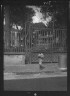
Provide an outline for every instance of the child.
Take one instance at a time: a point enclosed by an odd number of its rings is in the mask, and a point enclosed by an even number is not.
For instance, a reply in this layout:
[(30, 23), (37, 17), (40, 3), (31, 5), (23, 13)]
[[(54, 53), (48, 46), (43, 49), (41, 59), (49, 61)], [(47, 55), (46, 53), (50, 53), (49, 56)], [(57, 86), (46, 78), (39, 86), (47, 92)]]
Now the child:
[(44, 56), (43, 52), (42, 54), (41, 52), (39, 55), (38, 53), (39, 63), (40, 69), (43, 69), (44, 67), (43, 68), (42, 63)]

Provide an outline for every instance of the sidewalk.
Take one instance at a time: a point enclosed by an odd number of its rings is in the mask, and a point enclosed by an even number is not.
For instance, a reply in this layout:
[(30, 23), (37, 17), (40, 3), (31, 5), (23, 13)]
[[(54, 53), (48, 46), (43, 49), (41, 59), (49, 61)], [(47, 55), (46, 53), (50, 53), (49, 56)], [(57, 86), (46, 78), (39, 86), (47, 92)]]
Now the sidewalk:
[(5, 66), (4, 71), (4, 73), (13, 73), (19, 74), (23, 74), (27, 73), (25, 74), (29, 73), (27, 74), (36, 73), (44, 72), (47, 73), (55, 73), (53, 72), (59, 73), (60, 71), (58, 65), (58, 63), (46, 63), (48, 64), (43, 64), (44, 67), (41, 71), (40, 68), (39, 64), (31, 64), (23, 65), (13, 66), (15, 65), (11, 66)]
[(13, 91), (67, 91), (67, 72), (62, 72), (58, 73), (54, 74), (56, 73), (53, 73), (49, 74), (51, 73), (46, 74), (44, 73), (33, 74), (27, 75), (29, 74), (25, 75), (27, 74), (21, 75), (16, 75), (15, 73), (11, 74), (13, 73), (4, 73), (4, 90)]
[(66, 91), (67, 89), (67, 72), (62, 72), (60, 71), (57, 63), (52, 63), (54, 64), (49, 63), (47, 64), (43, 64), (44, 67), (41, 71), (39, 65), (40, 64), (30, 64), (26, 65), (10, 66), (5, 66), (4, 75), (4, 90), (17, 91)]

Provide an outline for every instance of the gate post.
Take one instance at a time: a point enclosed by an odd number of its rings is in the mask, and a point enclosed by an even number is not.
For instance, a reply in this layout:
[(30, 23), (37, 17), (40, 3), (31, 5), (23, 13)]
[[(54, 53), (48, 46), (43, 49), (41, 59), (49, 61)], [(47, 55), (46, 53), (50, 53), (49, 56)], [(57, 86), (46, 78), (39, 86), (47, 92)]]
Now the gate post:
[(62, 53), (64, 54), (60, 54), (59, 57), (59, 69), (62, 70), (67, 70), (67, 53)]

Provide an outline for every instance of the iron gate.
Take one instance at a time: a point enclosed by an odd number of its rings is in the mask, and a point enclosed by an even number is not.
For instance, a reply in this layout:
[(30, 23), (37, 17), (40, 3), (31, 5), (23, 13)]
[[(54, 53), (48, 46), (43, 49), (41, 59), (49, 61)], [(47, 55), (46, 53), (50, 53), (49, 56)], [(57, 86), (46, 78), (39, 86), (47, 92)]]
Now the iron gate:
[[(67, 48), (66, 45), (66, 40), (67, 36), (66, 34), (67, 30), (65, 29), (57, 29), (49, 28), (33, 27), (28, 24), (28, 28), (26, 25), (25, 30), (24, 32), (20, 32), (17, 30), (11, 30), (9, 36), (10, 34), (9, 38), (10, 37), (8, 42), (6, 42), (7, 40), (6, 36), (4, 36), (4, 54), (25, 54), (26, 58), (26, 62), (30, 64), (33, 63), (38, 63), (38, 55), (41, 51), (45, 56), (44, 55), (44, 59), (43, 63), (52, 62), (58, 62), (58, 55), (63, 52), (64, 54), (67, 50), (65, 49)], [(7, 44), (8, 43), (10, 44)], [(8, 45), (10, 46), (7, 46)]]
[(29, 30), (29, 31), (25, 33), (27, 33), (26, 38), (26, 52), (29, 59), (29, 63), (33, 64), (31, 63), (37, 63), (38, 65), (38, 55), (40, 52), (44, 54), (44, 58), (43, 63), (49, 63), (54, 62), (54, 63), (58, 62), (58, 55), (63, 52), (63, 53), (66, 52), (66, 29), (54, 29), (54, 30), (51, 28), (35, 28), (31, 26), (30, 25)]

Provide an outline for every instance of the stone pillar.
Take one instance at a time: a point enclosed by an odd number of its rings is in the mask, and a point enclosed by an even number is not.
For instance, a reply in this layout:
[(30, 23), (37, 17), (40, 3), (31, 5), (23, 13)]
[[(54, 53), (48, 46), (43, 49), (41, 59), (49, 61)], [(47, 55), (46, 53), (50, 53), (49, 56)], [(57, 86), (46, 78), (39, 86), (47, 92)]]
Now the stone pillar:
[(59, 57), (59, 69), (62, 70), (67, 70), (67, 53), (63, 53), (65, 54), (60, 54)]

